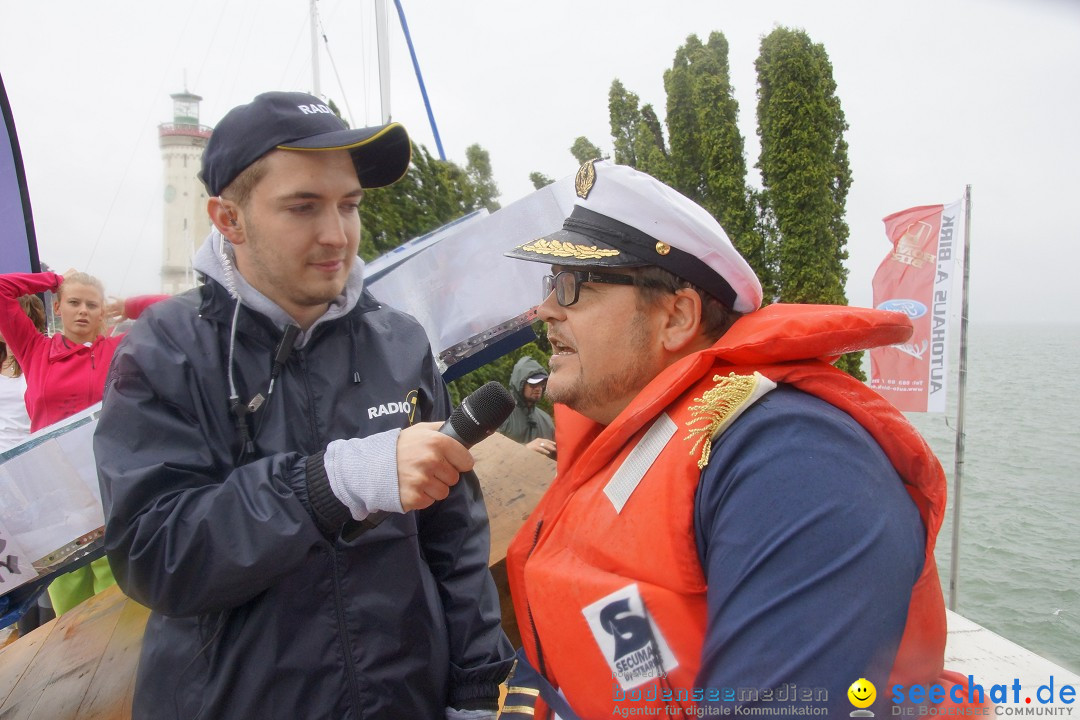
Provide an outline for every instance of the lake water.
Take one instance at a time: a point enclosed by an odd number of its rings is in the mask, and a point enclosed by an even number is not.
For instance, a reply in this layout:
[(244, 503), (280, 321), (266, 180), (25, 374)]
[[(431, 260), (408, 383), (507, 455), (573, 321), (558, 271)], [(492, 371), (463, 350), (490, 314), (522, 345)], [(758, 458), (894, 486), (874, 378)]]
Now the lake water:
[[(967, 388), (965, 398), (965, 447), (962, 474), (958, 589), (956, 611), (987, 628), (1075, 672), (1080, 672), (1080, 453), (1080, 326), (1020, 325), (970, 325), (968, 333)], [(938, 454), (949, 478), (949, 509), (938, 541), (937, 558), (948, 603), (951, 556), (957, 387), (954, 374), (947, 414), (907, 414)]]

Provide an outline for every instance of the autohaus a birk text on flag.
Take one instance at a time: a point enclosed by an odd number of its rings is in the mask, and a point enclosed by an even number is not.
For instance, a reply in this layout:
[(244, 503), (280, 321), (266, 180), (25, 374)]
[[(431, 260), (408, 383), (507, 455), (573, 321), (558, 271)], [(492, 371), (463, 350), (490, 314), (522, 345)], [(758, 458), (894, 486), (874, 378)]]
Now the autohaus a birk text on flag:
[(903, 412), (945, 412), (948, 372), (949, 304), (955, 294), (954, 261), (962, 245), (962, 200), (952, 204), (915, 207), (892, 214), (883, 219), (892, 249), (879, 267), (873, 279), (873, 305), (879, 309), (902, 312), (911, 319), (914, 329), (912, 336), (906, 343), (871, 350), (871, 387)]

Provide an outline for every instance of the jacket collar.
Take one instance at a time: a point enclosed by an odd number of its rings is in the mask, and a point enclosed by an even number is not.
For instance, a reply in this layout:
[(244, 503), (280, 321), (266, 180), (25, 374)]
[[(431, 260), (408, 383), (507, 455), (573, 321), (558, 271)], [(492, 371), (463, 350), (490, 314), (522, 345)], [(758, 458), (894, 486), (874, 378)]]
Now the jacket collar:
[(83, 344), (72, 341), (64, 337), (61, 332), (57, 332), (51, 338), (49, 349), (49, 358), (50, 362), (60, 360), (82, 352), (91, 351), (97, 347), (104, 338), (100, 335), (96, 337), (89, 347)]

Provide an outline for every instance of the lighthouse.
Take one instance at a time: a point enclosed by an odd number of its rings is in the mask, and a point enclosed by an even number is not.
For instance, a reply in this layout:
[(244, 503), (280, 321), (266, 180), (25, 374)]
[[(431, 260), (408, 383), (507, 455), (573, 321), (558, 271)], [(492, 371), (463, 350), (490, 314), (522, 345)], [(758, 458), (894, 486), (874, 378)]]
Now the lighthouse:
[(173, 122), (159, 125), (159, 141), (164, 169), (164, 226), (161, 277), (162, 293), (174, 294), (194, 287), (196, 283), (191, 263), (196, 249), (211, 228), (207, 212), (207, 193), (197, 176), (201, 163), (201, 157), (212, 131), (199, 123), (199, 103), (202, 98), (185, 90), (181, 93), (172, 94), (173, 106)]

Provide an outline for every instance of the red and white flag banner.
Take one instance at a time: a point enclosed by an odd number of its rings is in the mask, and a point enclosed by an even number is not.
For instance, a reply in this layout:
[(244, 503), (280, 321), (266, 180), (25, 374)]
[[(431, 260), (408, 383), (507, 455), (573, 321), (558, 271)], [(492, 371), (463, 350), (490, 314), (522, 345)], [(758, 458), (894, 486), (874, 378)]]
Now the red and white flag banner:
[(950, 306), (954, 293), (954, 260), (961, 246), (962, 200), (947, 206), (939, 205), (915, 207), (892, 214), (883, 219), (892, 250), (880, 265), (873, 279), (873, 304), (875, 308), (903, 312), (911, 319), (915, 331), (905, 344), (871, 349), (871, 387), (902, 411), (921, 412), (944, 412), (946, 408)]

